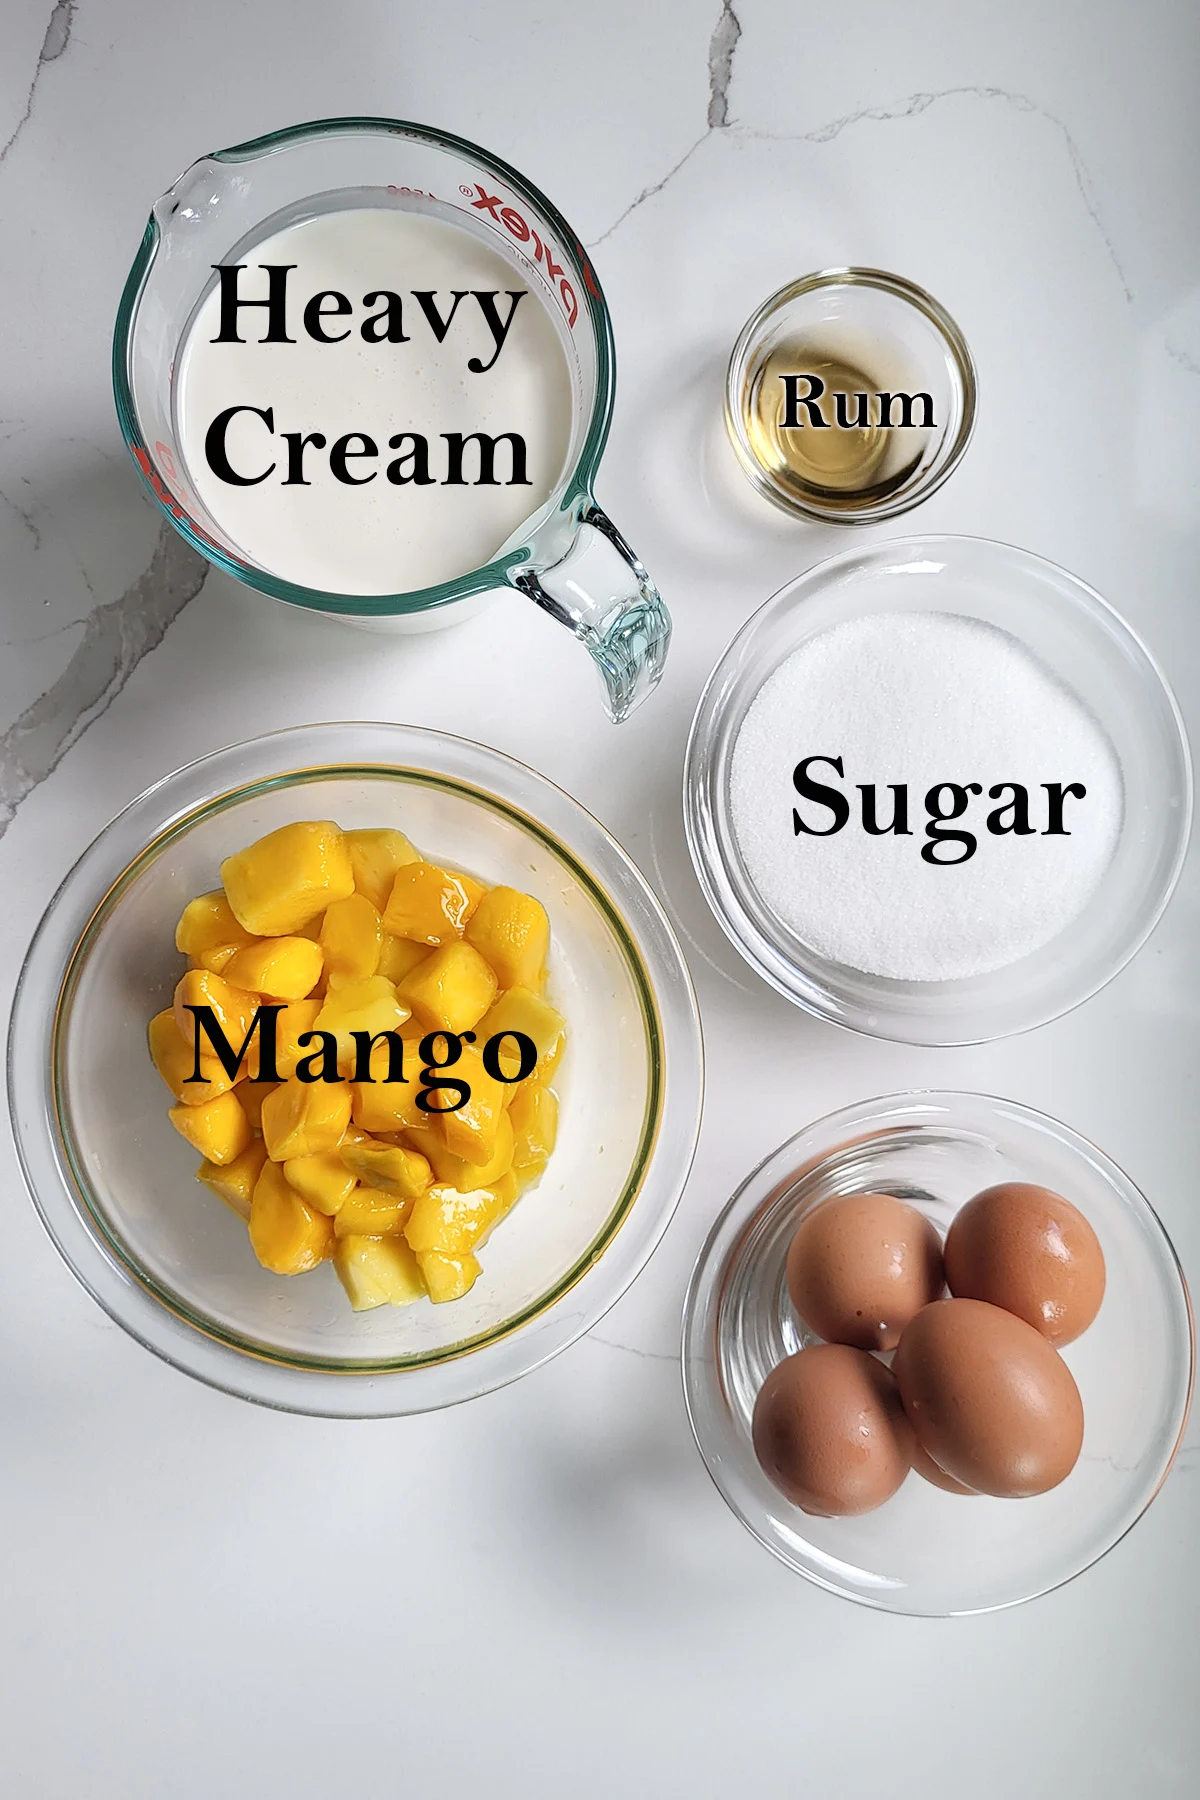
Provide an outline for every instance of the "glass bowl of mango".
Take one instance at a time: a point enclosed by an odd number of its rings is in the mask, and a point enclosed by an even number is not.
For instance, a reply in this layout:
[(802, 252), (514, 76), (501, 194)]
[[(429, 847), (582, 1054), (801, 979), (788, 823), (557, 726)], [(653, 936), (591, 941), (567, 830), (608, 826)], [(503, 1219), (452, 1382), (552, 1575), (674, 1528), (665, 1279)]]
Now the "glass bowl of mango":
[(702, 1048), (695, 1000), (680, 948), (653, 892), (612, 837), (567, 795), (522, 765), (471, 741), (395, 724), (305, 726), (223, 750), (164, 778), (116, 817), (74, 866), (39, 926), (22, 971), (10, 1027), (8, 1093), (22, 1167), (44, 1224), (74, 1274), (118, 1324), (174, 1365), (220, 1388), (271, 1406), (332, 1416), (389, 1416), (449, 1405), (502, 1385), (546, 1361), (593, 1325), (636, 1277), (666, 1228), (691, 1166), (702, 1100)]

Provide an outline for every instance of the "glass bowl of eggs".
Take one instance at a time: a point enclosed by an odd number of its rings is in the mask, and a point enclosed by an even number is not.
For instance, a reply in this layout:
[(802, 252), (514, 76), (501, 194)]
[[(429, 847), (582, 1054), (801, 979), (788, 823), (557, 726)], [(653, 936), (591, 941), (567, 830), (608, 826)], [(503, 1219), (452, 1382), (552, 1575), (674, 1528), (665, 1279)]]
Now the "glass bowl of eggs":
[[(473, 742), (395, 724), (337, 724), (297, 728), (226, 749), (167, 776), (116, 817), (75, 865), (47, 910), (25, 961), (10, 1026), (8, 1093), (22, 1167), (45, 1226), (74, 1274), (117, 1323), (169, 1362), (219, 1388), (274, 1407), (331, 1416), (386, 1416), (452, 1405), (536, 1368), (588, 1329), (633, 1281), (665, 1229), (687, 1177), (697, 1135), (703, 1078), (699, 1020), (685, 964), (669, 923), (642, 877), (603, 827), (564, 793), (519, 763)], [(262, 1067), (264, 1023), (242, 1062), (221, 1063), (274, 1008), (274, 1071)], [(469, 1072), (466, 1100), (440, 1087)]]
[(1146, 1200), (1107, 1156), (1062, 1124), (1006, 1099), (931, 1091), (880, 1098), (830, 1115), (784, 1144), (751, 1174), (714, 1224), (694, 1271), (684, 1309), (683, 1374), (691, 1426), (712, 1479), (743, 1524), (780, 1560), (821, 1587), (880, 1610), (941, 1617), (993, 1610), (1033, 1598), (1077, 1576), (1119, 1541), (1151, 1503), (1171, 1467), (1186, 1426), (1193, 1382), (1194, 1332), (1187, 1285), (1165, 1230)]

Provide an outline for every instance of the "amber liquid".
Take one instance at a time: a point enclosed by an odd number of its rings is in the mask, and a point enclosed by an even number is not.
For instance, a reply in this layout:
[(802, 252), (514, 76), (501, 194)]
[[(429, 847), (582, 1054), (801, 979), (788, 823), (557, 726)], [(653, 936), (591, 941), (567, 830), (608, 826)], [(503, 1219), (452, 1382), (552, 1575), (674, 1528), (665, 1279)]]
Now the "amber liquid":
[[(882, 426), (878, 393), (889, 390), (889, 380), (825, 353), (806, 353), (803, 342), (784, 340), (748, 373), (742, 396), (743, 424), (754, 456), (768, 481), (785, 496), (831, 511), (852, 512), (879, 502), (904, 486), (919, 465), (930, 431), (922, 426)], [(828, 427), (815, 425), (802, 403), (793, 410), (801, 423), (786, 426), (788, 389), (782, 376), (817, 376), (825, 385), (816, 403)], [(842, 394), (846, 428), (837, 423), (836, 394)], [(813, 393), (811, 382), (800, 380), (797, 391), (801, 397)]]

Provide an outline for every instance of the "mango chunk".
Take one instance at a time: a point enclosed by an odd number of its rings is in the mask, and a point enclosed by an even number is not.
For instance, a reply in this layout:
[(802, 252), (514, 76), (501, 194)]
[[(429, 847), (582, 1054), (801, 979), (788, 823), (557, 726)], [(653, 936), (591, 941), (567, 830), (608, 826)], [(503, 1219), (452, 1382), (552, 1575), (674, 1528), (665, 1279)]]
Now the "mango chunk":
[(366, 1133), (390, 1133), (428, 1124), (431, 1118), (416, 1104), (421, 1089), (419, 1039), (402, 1037), (402, 1059), (406, 1081), (390, 1082), (384, 1079), (388, 1072), (386, 1045), (374, 1046), (371, 1059), (372, 1083), (352, 1083), (352, 1122)]
[(329, 821), (300, 822), (279, 828), (226, 860), (221, 866), (222, 881), (232, 913), (243, 929), (258, 936), (294, 934), (325, 907), (354, 893), (354, 876), (349, 849), (339, 828)]
[(322, 921), (320, 942), (328, 976), (349, 980), (360, 980), (374, 975), (378, 968), (383, 935), (379, 911), (367, 897), (357, 892), (344, 900), (334, 902), (327, 908)]
[(344, 1236), (336, 1245), (333, 1264), (354, 1311), (366, 1311), (382, 1305), (407, 1305), (424, 1296), (427, 1290), (417, 1259), (401, 1237)]
[(328, 1150), (286, 1160), (283, 1165), (285, 1175), (289, 1183), (309, 1205), (328, 1216), (335, 1215), (354, 1190), (357, 1178), (348, 1170), (337, 1150)]
[(309, 1206), (288, 1183), (282, 1169), (272, 1161), (266, 1161), (253, 1190), (249, 1221), (250, 1240), (259, 1263), (276, 1274), (291, 1275), (307, 1272), (328, 1258), (333, 1253), (334, 1237), (332, 1222), (325, 1215)]
[[(481, 1045), (506, 1033), (520, 1032), (531, 1039), (537, 1051), (537, 1062), (531, 1075), (547, 1076), (560, 1059), (565, 1038), (565, 1020), (541, 995), (523, 987), (514, 987), (501, 995), (477, 1025), (477, 1040)], [(509, 1078), (515, 1077), (520, 1067), (520, 1048), (511, 1039), (496, 1047), (500, 1067)], [(510, 1090), (510, 1099), (516, 1090), (515, 1083)]]
[(230, 961), (244, 945), (236, 943), (225, 943), (204, 951), (197, 957), (189, 957), (188, 962), (189, 969), (197, 968), (204, 969), (214, 973), (223, 974)]
[(222, 947), (239, 947), (252, 941), (251, 934), (243, 928), (234, 915), (223, 890), (216, 890), (194, 898), (185, 908), (176, 927), (175, 947), (184, 954), (202, 964), (207, 953)]
[(460, 939), (466, 923), (483, 889), (477, 884), (450, 872), (435, 865), (420, 860), (406, 865), (396, 873), (383, 915), (383, 927), (390, 934), (437, 946)]
[(418, 1150), (380, 1142), (368, 1137), (358, 1142), (343, 1141), (338, 1153), (345, 1167), (354, 1177), (368, 1186), (399, 1197), (412, 1198), (423, 1192), (430, 1184), (432, 1173), (429, 1161)]
[(205, 1159), (197, 1170), (197, 1179), (205, 1185), (241, 1218), (247, 1222), (250, 1217), (252, 1195), (266, 1160), (265, 1146), (261, 1142), (253, 1141), (231, 1162), (221, 1166)]
[(292, 935), (263, 940), (238, 950), (224, 966), (223, 977), (231, 986), (247, 990), (270, 999), (299, 1000), (309, 995), (321, 976), (324, 961), (322, 947), (304, 936)]
[(476, 1026), (491, 1004), (496, 992), (496, 978), (490, 966), (473, 946), (461, 941), (435, 949), (406, 976), (396, 992), (423, 1024), (432, 1029), (460, 1033)]
[(473, 1247), (474, 1252), (480, 1250), (490, 1239), (496, 1228), (516, 1203), (523, 1189), (523, 1184), (515, 1172), (511, 1170), (492, 1185), (494, 1204), (493, 1216), (482, 1235)]
[(550, 924), (545, 908), (532, 896), (502, 885), (485, 892), (465, 927), (465, 939), (476, 948), (494, 970), (501, 988), (536, 988), (541, 983), (550, 942)]
[(187, 971), (176, 986), (172, 1008), (180, 1032), (187, 1043), (195, 1045), (196, 1033), (200, 1033), (201, 1055), (207, 1059), (218, 1060), (207, 1027), (202, 1025), (189, 1008), (206, 1006), (211, 1009), (215, 1021), (235, 1054), (240, 1050), (252, 1024), (257, 1007), (257, 997), (229, 983), (221, 975), (203, 969)]
[(291, 1079), (281, 1083), (264, 1101), (262, 1109), (262, 1129), (268, 1155), (273, 1162), (281, 1162), (337, 1148), (350, 1121), (351, 1094), (346, 1084), (317, 1081), (310, 1084)]
[[(323, 1002), (319, 997), (308, 997), (300, 1000), (287, 1002), (277, 1016), (276, 1033), (276, 1064), (279, 1076), (285, 1080), (293, 1076), (301, 1059), (313, 1053), (313, 1045), (301, 1045), (300, 1040), (313, 1030)], [(257, 1073), (257, 1051), (254, 1052), (252, 1074)]]
[(415, 1259), (426, 1284), (430, 1300), (436, 1303), (444, 1303), (463, 1297), (473, 1285), (481, 1272), (481, 1267), (476, 1257), (469, 1251), (460, 1256), (453, 1256), (437, 1251), (417, 1253)]
[(358, 1186), (339, 1210), (334, 1220), (335, 1235), (339, 1238), (356, 1235), (378, 1236), (393, 1235), (401, 1232), (410, 1217), (415, 1201), (412, 1197), (404, 1197), (367, 1186)]
[(515, 1143), (513, 1127), (506, 1112), (502, 1112), (497, 1122), (495, 1145), (492, 1155), (485, 1164), (473, 1164), (449, 1151), (432, 1118), (424, 1127), (410, 1128), (405, 1132), (406, 1140), (428, 1160), (436, 1182), (465, 1190), (491, 1186), (509, 1171), (513, 1164)]
[(509, 1090), (486, 1071), (479, 1051), (469, 1045), (447, 1073), (470, 1087), (470, 1099), (454, 1111), (440, 1111), (435, 1115), (446, 1146), (453, 1154), (475, 1164), (486, 1165), (496, 1153), (500, 1119), (508, 1102)]
[(424, 944), (393, 936), (385, 932), (382, 936), (377, 972), (398, 985), (411, 970), (429, 955), (429, 947)]
[(403, 1232), (411, 1248), (418, 1254), (437, 1252), (452, 1256), (461, 1256), (471, 1251), (491, 1225), (497, 1213), (497, 1204), (494, 1191), (481, 1187), (465, 1192), (449, 1186), (436, 1185), (415, 1200)]
[(373, 1037), (386, 1031), (397, 1032), (410, 1016), (410, 1007), (399, 1000), (395, 987), (385, 977), (375, 975), (359, 980), (335, 980), (331, 985), (316, 1019), (315, 1029), (330, 1032), (336, 1037), (338, 1066), (346, 1075), (355, 1072), (358, 1049), (352, 1033), (364, 1032)]
[(194, 1065), (194, 1046), (181, 1034), (172, 1009), (167, 1009), (152, 1017), (148, 1027), (148, 1043), (152, 1060), (159, 1074), (177, 1101), (187, 1105), (201, 1105), (230, 1090), (235, 1084), (216, 1060), (202, 1053), (200, 1060), (201, 1080), (193, 1082), (190, 1078)]
[(252, 1131), (261, 1135), (261, 1115), (262, 1105), (267, 1095), (277, 1084), (272, 1082), (246, 1081), (239, 1083), (235, 1092)]
[(558, 1121), (558, 1099), (554, 1090), (535, 1078), (519, 1083), (507, 1113), (514, 1131), (514, 1150), (511, 1166), (525, 1186), (540, 1177), (555, 1147)]
[(353, 871), (356, 891), (367, 899), (378, 912), (382, 912), (387, 904), (397, 872), (405, 865), (421, 860), (418, 852), (405, 835), (397, 829), (354, 829), (345, 834)]
[(179, 1104), (169, 1110), (168, 1117), (175, 1128), (208, 1162), (221, 1167), (232, 1162), (253, 1142), (251, 1127), (235, 1093), (228, 1091), (199, 1105)]

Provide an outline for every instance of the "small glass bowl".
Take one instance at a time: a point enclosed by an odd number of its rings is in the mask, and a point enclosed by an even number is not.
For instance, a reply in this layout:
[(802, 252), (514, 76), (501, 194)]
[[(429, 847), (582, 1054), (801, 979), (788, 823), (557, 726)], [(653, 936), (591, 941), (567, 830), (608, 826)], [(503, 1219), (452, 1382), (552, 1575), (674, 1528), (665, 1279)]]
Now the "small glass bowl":
[[(1045, 1593), (1082, 1572), (1119, 1541), (1149, 1506), (1171, 1467), (1186, 1426), (1193, 1382), (1194, 1332), (1186, 1282), (1163, 1226), (1142, 1195), (1107, 1157), (1064, 1125), (1015, 1103), (973, 1094), (928, 1092), (875, 1099), (828, 1116), (784, 1144), (752, 1173), (713, 1225), (691, 1279), (683, 1315), (683, 1376), (691, 1425), (711, 1477), (741, 1522), (780, 1560), (826, 1590), (884, 1611), (943, 1617), (999, 1609)], [(958, 1208), (983, 1187), (1009, 1179), (1035, 1182), (1067, 1196), (1085, 1214), (1100, 1240), (1107, 1266), (1107, 1291), (1094, 1324), (1063, 1352), (1084, 1400), (1085, 1432), (1080, 1460), (1061, 1486), (1033, 1499), (952, 1496), (911, 1472), (896, 1495), (874, 1512), (856, 1518), (816, 1519), (790, 1504), (763, 1473), (754, 1454), (750, 1429), (755, 1399), (766, 1375), (786, 1356), (816, 1341), (793, 1310), (784, 1280), (787, 1249), (800, 1221), (833, 1194), (883, 1191), (914, 1205), (944, 1234)]]
[[(1118, 614), (1082, 580), (1028, 552), (986, 539), (938, 536), (889, 541), (843, 553), (814, 567), (779, 591), (737, 632), (708, 680), (693, 721), (685, 761), (683, 799), (686, 834), (698, 879), (717, 920), (746, 961), (779, 992), (817, 1017), (884, 1039), (944, 1046), (988, 1041), (1034, 1027), (1066, 1013), (1105, 985), (1136, 954), (1166, 907), (1184, 862), (1192, 814), (1192, 771), (1182, 717), (1166, 680), (1147, 648)], [(1098, 891), (1065, 931), (1020, 960), (983, 975), (937, 981), (899, 981), (831, 962), (809, 947), (760, 898), (743, 863), (733, 831), (729, 787), (733, 749), (745, 714), (767, 678), (801, 643), (850, 618), (899, 611), (951, 613), (985, 621), (1017, 638), (1088, 707), (1115, 749), (1123, 779), (1123, 811), (1117, 847)]]
[[(734, 346), (726, 377), (725, 418), (729, 437), (745, 474), (759, 494), (794, 515), (840, 524), (864, 524), (898, 516), (925, 500), (943, 484), (963, 456), (974, 430), (977, 384), (974, 364), (962, 332), (944, 308), (919, 286), (899, 276), (871, 268), (840, 268), (810, 274), (779, 289), (749, 318)], [(752, 424), (769, 364), (777, 356), (791, 367), (790, 344), (803, 349), (796, 368), (835, 364), (865, 381), (869, 396), (885, 388), (897, 395), (928, 395), (934, 424), (898, 425), (891, 439), (874, 432), (878, 455), (868, 482), (848, 488), (788, 474), (786, 466), (770, 467), (755, 446)], [(832, 390), (817, 400), (831, 430), (838, 430)]]
[[(79, 1281), (122, 1327), (174, 1365), (236, 1395), (288, 1410), (343, 1417), (385, 1416), (438, 1408), (493, 1389), (535, 1368), (587, 1331), (633, 1280), (663, 1234), (687, 1178), (699, 1125), (703, 1055), (696, 1005), (681, 950), (653, 893), (612, 837), (565, 793), (517, 762), (465, 740), (392, 724), (335, 724), (289, 730), (224, 750), (168, 776), (119, 814), (78, 861), (52, 902), (27, 953), (8, 1040), (10, 1108), (24, 1173), (46, 1228)], [(172, 938), (186, 900), (217, 885), (221, 860), (270, 830), (313, 816), (347, 827), (398, 826), (430, 856), (537, 895), (551, 916), (550, 994), (567, 1019), (558, 1142), (546, 1172), (488, 1243), (479, 1280), (461, 1301), (353, 1313), (329, 1264), (299, 1278), (279, 1278), (257, 1265), (242, 1222), (193, 1179), (197, 1158), (166, 1118), (171, 1099), (147, 1056), (146, 1022), (169, 1002), (182, 965)]]

